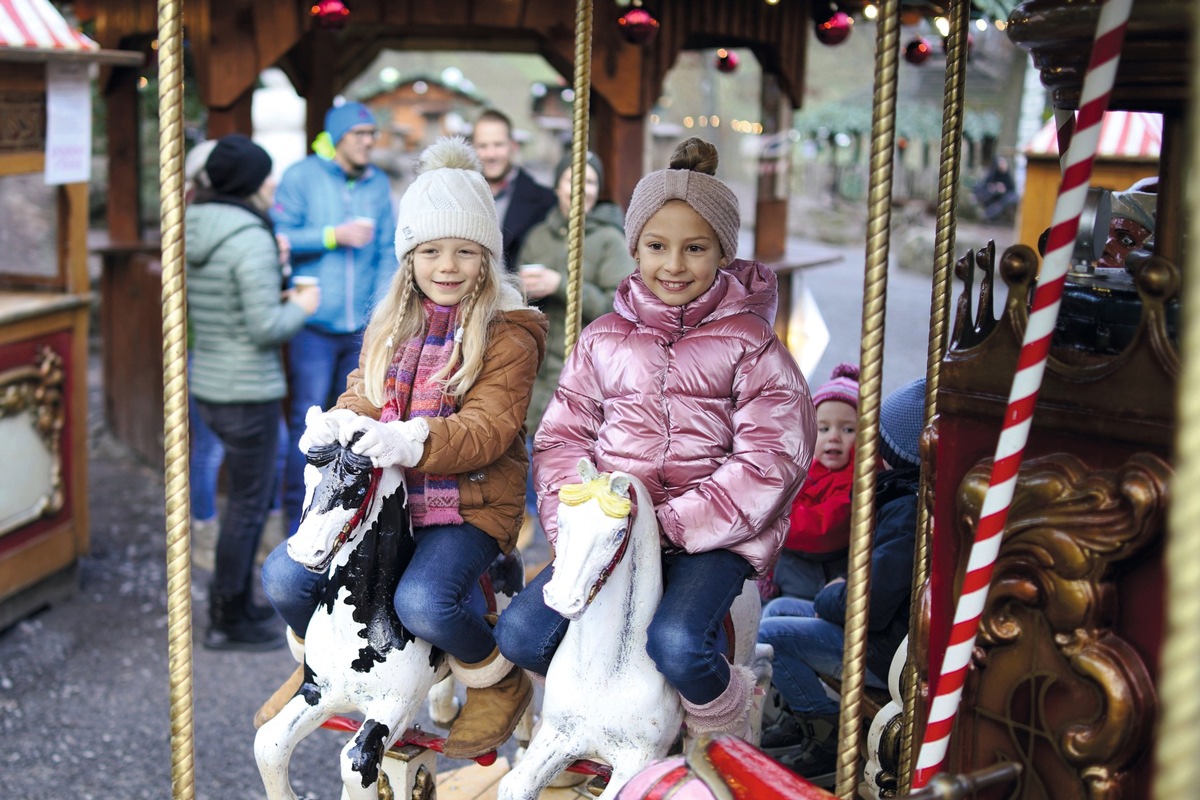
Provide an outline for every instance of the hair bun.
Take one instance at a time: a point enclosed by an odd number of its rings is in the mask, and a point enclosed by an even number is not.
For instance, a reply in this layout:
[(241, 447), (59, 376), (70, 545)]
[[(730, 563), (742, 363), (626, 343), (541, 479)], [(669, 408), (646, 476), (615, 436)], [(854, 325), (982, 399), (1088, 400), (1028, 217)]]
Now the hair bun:
[(680, 169), (703, 173), (714, 177), (717, 170), (719, 159), (717, 148), (712, 144), (699, 138), (693, 137), (680, 143), (672, 153), (669, 163), (669, 169)]
[(860, 370), (858, 365), (843, 362), (834, 367), (831, 375), (831, 379), (835, 379), (841, 377), (846, 377), (858, 381), (860, 377)]
[(439, 138), (436, 143), (428, 147), (422, 154), (417, 172), (421, 174), (437, 169), (456, 169), (469, 170), (482, 173), (482, 165), (473, 147), (461, 136)]

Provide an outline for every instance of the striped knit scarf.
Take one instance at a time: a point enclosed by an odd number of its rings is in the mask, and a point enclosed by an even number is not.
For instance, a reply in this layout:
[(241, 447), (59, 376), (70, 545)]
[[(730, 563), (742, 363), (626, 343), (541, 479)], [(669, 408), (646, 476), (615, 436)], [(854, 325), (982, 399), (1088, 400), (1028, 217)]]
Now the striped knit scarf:
[[(404, 343), (397, 349), (385, 378), (385, 405), (381, 412), (381, 422), (420, 417), (447, 417), (457, 410), (455, 399), (447, 395), (432, 377), (448, 364), (453, 350), (456, 327), (457, 306), (439, 306), (426, 298), (424, 308), (427, 323), (425, 335), (416, 337)], [(408, 467), (405, 472), (411, 521), (414, 527), (463, 523), (459, 508), (458, 476), (430, 474)]]

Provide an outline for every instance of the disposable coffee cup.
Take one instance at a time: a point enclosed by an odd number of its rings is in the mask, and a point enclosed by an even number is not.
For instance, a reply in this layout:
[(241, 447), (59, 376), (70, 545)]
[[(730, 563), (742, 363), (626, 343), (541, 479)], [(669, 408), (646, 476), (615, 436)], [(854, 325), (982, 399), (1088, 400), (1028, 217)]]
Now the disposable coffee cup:
[(375, 221), (372, 217), (358, 216), (353, 221), (360, 225), (365, 226), (373, 230), (375, 226)]
[(312, 286), (314, 287), (319, 285), (319, 279), (315, 276), (294, 276), (292, 280), (294, 287), (299, 288)]
[(531, 263), (529, 264), (524, 264), (519, 267), (519, 272), (524, 273), (541, 271), (546, 269), (544, 264)]

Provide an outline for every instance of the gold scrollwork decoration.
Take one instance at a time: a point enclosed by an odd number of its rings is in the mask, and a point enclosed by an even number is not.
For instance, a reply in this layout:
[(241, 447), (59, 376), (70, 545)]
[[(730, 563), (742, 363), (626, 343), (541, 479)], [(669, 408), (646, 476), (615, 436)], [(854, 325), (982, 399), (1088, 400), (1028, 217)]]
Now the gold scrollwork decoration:
[[(964, 707), (976, 709), (965, 724), (966, 749), (978, 759), (1008, 758), (1023, 763), (1026, 789), (1045, 788), (1047, 797), (1118, 798), (1128, 796), (1131, 770), (1149, 745), (1158, 703), (1151, 675), (1137, 649), (1116, 633), (1118, 602), (1117, 567), (1163, 534), (1171, 468), (1164, 460), (1147, 453), (1136, 454), (1115, 470), (1092, 470), (1073, 455), (1061, 453), (1031, 460), (1021, 469), (976, 643), (975, 668), (964, 691)], [(960, 485), (957, 508), (965, 532), (975, 530), (992, 466), (989, 459), (971, 470)]]
[(62, 439), (65, 422), (64, 386), (65, 374), (62, 356), (48, 346), (44, 346), (36, 354), (32, 363), (0, 372), (0, 419), (28, 413), (31, 417), (32, 429), (43, 443), (50, 456), (49, 490), (44, 497), (31, 499), (31, 518), (50, 516), (60, 511), (65, 504), (65, 488), (62, 470)]

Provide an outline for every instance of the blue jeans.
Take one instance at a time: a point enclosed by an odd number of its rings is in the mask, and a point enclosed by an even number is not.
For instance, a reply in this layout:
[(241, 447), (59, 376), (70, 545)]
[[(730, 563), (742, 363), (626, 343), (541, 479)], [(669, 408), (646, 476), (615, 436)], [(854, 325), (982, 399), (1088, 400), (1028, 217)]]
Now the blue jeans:
[[(647, 652), (665, 678), (690, 702), (700, 706), (719, 697), (729, 684), (729, 664), (720, 645), (724, 618), (753, 570), (745, 559), (725, 549), (696, 554), (674, 553), (663, 555), (664, 594), (648, 630)], [(569, 622), (544, 604), (542, 589), (554, 572), (552, 563), (518, 594), (501, 615), (495, 635), (503, 655), (524, 668), (544, 676)]]
[(833, 559), (820, 561), (809, 557), (804, 554), (786, 550), (781, 552), (774, 571), (774, 579), (784, 597), (812, 600), (833, 578), (846, 576), (848, 561), (845, 555)]
[(225, 453), (220, 439), (205, 422), (199, 410), (198, 401), (189, 394), (189, 422), (192, 432), (189, 465), (189, 480), (191, 511), (193, 517), (199, 520), (210, 520), (217, 515), (216, 501), (218, 478)]
[[(817, 618), (812, 601), (786, 597), (773, 600), (764, 607), (757, 641), (774, 646), (773, 682), (793, 713), (799, 715), (831, 715), (839, 713), (839, 704), (828, 695), (817, 673), (825, 674), (840, 680), (843, 669), (844, 629), (840, 625)], [(865, 674), (865, 684), (877, 688), (886, 688), (886, 683), (868, 669)]]
[(305, 492), (303, 475), (306, 457), (298, 449), (299, 440), (305, 429), (305, 416), (309, 408), (315, 405), (327, 411), (345, 389), (347, 377), (358, 365), (362, 334), (332, 334), (305, 327), (289, 342), (288, 353), (290, 404), (288, 418), (288, 444), (283, 483), (283, 503), (289, 526), (288, 535), (294, 534), (299, 524)]
[[(394, 596), (394, 605), (400, 621), (411, 633), (467, 664), (483, 661), (496, 647), (492, 629), (482, 617), (482, 609), (476, 601), (480, 577), (500, 552), (497, 541), (475, 526), (463, 522), (459, 525), (432, 526), (414, 529), (415, 549), (412, 559), (401, 577)], [(268, 556), (262, 567), (262, 578), (265, 594), (292, 630), (302, 638), (327, 584), (327, 574), (310, 571), (289, 557), (286, 540)]]
[(225, 465), (229, 478), (229, 491), (225, 511), (221, 518), (215, 556), (215, 568), (210, 589), (213, 595), (232, 596), (249, 591), (255, 556), (270, 503), (272, 488), (275, 484), (275, 466), (278, 447), (280, 402), (220, 404), (197, 400), (199, 415), (218, 437), (225, 450)]

